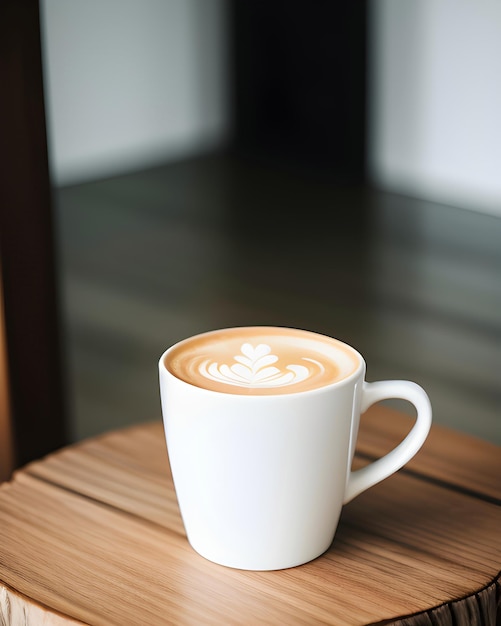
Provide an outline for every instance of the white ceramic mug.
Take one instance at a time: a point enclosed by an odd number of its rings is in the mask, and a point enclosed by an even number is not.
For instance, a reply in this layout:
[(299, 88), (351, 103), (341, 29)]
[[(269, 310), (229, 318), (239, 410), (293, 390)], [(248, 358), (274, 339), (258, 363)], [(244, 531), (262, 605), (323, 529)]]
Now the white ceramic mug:
[[(253, 570), (272, 570), (297, 566), (320, 556), (332, 543), (343, 504), (398, 470), (413, 457), (425, 441), (431, 425), (431, 406), (426, 392), (415, 383), (406, 381), (365, 382), (365, 361), (355, 349), (332, 338), (302, 330), (271, 327), (250, 327), (213, 331), (184, 340), (168, 349), (159, 360), (160, 389), (167, 446), (179, 506), (190, 545), (203, 557), (225, 566)], [(411, 402), (417, 410), (416, 421), (406, 438), (388, 454), (359, 470), (351, 471), (361, 413), (374, 403), (389, 398), (400, 398)], [(283, 359), (276, 356), (290, 339), (291, 348)], [(340, 370), (336, 377), (324, 374), (333, 364)]]

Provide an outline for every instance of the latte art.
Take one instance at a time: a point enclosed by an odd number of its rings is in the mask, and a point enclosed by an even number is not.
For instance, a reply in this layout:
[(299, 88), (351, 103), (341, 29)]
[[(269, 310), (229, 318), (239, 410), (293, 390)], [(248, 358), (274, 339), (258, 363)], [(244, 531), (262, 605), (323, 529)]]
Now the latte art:
[(271, 395), (297, 393), (312, 390), (341, 381), (356, 371), (360, 365), (360, 358), (354, 350), (334, 339), (306, 331), (277, 327), (246, 327), (213, 331), (192, 337), (173, 346), (165, 355), (164, 364), (174, 376), (194, 386), (223, 393), (250, 395)]
[(274, 364), (278, 361), (279, 357), (271, 353), (271, 347), (266, 344), (259, 344), (255, 347), (248, 342), (241, 345), (241, 354), (233, 356), (236, 363), (229, 366), (225, 364), (220, 365), (213, 361), (207, 360), (201, 364), (199, 370), (202, 375), (209, 379), (232, 385), (258, 387), (279, 387), (301, 382), (310, 376), (310, 369), (314, 366), (322, 372), (326, 369), (320, 362), (304, 357), (303, 359), (309, 362), (310, 368), (304, 365), (290, 364), (285, 366), (285, 370), (277, 368)]

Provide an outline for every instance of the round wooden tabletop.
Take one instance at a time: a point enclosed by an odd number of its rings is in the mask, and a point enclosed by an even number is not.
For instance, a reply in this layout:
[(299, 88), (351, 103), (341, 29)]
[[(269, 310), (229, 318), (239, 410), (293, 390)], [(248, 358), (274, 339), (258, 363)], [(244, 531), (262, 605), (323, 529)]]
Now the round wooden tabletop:
[[(495, 626), (499, 608), (501, 557), (501, 448), (435, 425), (424, 447), (408, 466), (345, 506), (334, 542), (328, 551), (316, 560), (292, 569), (270, 572), (240, 571), (216, 565), (196, 554), (187, 543), (172, 483), (161, 422), (154, 422), (109, 433), (67, 448), (27, 466), (0, 487), (0, 624), (42, 624), (141, 625), (260, 624), (295, 625), (330, 624), (342, 626), (369, 624)], [(357, 466), (376, 458), (396, 444), (410, 427), (410, 417), (377, 405), (363, 417), (357, 449)]]

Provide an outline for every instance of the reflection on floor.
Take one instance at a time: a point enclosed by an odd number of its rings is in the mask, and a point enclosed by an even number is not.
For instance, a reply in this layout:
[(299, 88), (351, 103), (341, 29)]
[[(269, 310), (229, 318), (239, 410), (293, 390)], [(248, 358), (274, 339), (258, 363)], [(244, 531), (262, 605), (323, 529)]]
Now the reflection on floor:
[(368, 366), (367, 379), (408, 378), (424, 386), (432, 400), (435, 421), (501, 443), (501, 219), (367, 189), (335, 185), (329, 181), (261, 167), (214, 155), (145, 171), (56, 190), (72, 421), (72, 438), (76, 440), (118, 427), (160, 417), (156, 362), (162, 351), (175, 341), (195, 333), (224, 326), (270, 324), (306, 328), (347, 340), (365, 355)]

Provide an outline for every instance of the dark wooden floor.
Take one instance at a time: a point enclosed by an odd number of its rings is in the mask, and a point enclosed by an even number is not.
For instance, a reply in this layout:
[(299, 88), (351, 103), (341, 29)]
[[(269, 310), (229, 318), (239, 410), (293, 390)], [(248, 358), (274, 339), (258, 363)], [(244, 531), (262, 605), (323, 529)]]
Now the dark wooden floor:
[(214, 155), (109, 179), (55, 190), (59, 228), (60, 260), (71, 403), (72, 439), (79, 439), (120, 426), (160, 417), (156, 362), (163, 350), (175, 341), (198, 332), (232, 325), (271, 324), (304, 328), (331, 335), (351, 343), (365, 355), (368, 366), (367, 379), (408, 378), (423, 385), (431, 396), (436, 421), (501, 444), (501, 219), (369, 189), (339, 185), (311, 175), (288, 172)]

